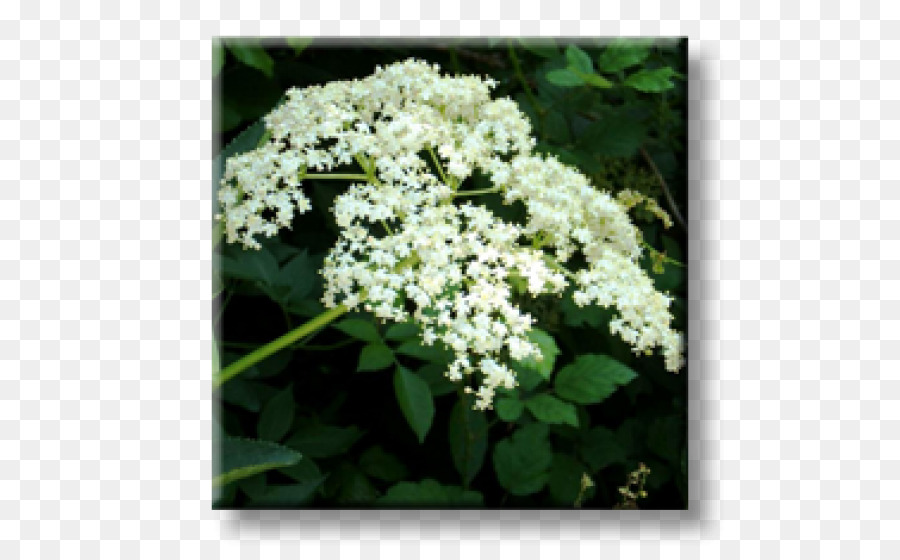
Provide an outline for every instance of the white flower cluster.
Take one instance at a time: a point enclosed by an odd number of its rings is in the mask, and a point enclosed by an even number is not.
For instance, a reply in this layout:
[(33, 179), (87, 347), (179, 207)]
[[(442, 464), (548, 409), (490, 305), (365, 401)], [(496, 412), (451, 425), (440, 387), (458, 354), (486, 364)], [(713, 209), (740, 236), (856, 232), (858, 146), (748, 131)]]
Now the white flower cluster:
[[(456, 354), (446, 375), (454, 381), (480, 372), (480, 386), (476, 392), (476, 408), (490, 408), (496, 388), (517, 384), (508, 362), (541, 355), (527, 336), (535, 319), (511, 303), (515, 287), (523, 285), (529, 295), (561, 294), (573, 280), (575, 303), (615, 306), (620, 314), (610, 327), (640, 353), (660, 346), (672, 371), (682, 367), (682, 337), (670, 328), (669, 297), (655, 291), (652, 282), (636, 263), (641, 254), (640, 236), (622, 203), (592, 187), (583, 175), (551, 158), (532, 155), (534, 145), (528, 120), (510, 99), (490, 99), (491, 81), (472, 76), (442, 77), (437, 66), (412, 59), (380, 69), (366, 79), (336, 82), (289, 92), (285, 102), (265, 118), (271, 140), (260, 148), (229, 160), (220, 193), (228, 239), (257, 248), (256, 234), (272, 235), (289, 224), (295, 212), (307, 212), (310, 203), (299, 187), (309, 171), (327, 172), (356, 162), (367, 179), (356, 182), (335, 199), (334, 214), (342, 233), (324, 262), (325, 305), (364, 309), (390, 321), (413, 320), (421, 326), (426, 346), (441, 340)], [(488, 176), (507, 202), (522, 201), (529, 213), (525, 224), (505, 223), (483, 207), (467, 203), (463, 183), (476, 169)], [(584, 256), (588, 267), (573, 273), (563, 265), (578, 253)]]

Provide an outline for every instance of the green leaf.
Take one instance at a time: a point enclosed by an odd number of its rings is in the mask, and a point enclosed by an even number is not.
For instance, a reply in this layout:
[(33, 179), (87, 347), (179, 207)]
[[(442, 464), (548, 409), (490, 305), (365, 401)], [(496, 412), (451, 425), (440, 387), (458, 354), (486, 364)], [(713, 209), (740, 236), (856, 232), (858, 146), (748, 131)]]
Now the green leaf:
[(613, 84), (610, 81), (595, 73), (586, 74), (580, 75), (583, 81), (589, 85), (600, 88), (611, 88)]
[(345, 462), (339, 465), (329, 478), (326, 486), (331, 486), (331, 492), (335, 494), (334, 498), (337, 503), (343, 505), (371, 505), (378, 496), (378, 492), (369, 479), (358, 469), (352, 464)]
[(257, 69), (268, 77), (273, 77), (274, 62), (262, 46), (246, 40), (242, 40), (241, 43), (233, 42), (225, 43), (228, 49), (239, 61), (248, 66)]
[(232, 278), (254, 282), (261, 287), (273, 285), (276, 281), (279, 270), (278, 263), (272, 254), (264, 247), (256, 250), (252, 249), (235, 248), (228, 248), (228, 254), (222, 256), (221, 263), (224, 275)]
[(575, 362), (563, 368), (556, 376), (554, 388), (558, 396), (570, 401), (581, 404), (593, 404), (601, 402), (611, 395), (620, 386), (626, 384), (636, 377), (636, 373), (625, 365), (606, 355), (587, 354), (578, 357)]
[(569, 45), (567, 48), (565, 53), (569, 68), (585, 74), (589, 74), (593, 72), (593, 63), (589, 55), (577, 46), (573, 45)]
[(598, 425), (581, 436), (580, 452), (583, 459), (590, 467), (591, 472), (595, 472), (612, 464), (623, 463), (627, 457), (626, 452), (620, 443), (615, 433), (607, 428)]
[(662, 458), (674, 465), (678, 465), (685, 435), (685, 428), (683, 422), (679, 416), (671, 416), (657, 417), (649, 424), (647, 435), (647, 445), (649, 449)]
[[(580, 492), (582, 476), (588, 472), (587, 468), (571, 455), (565, 454), (554, 454), (553, 463), (551, 468), (548, 487), (551, 499), (556, 506), (567, 507), (572, 507)], [(593, 489), (586, 490), (584, 498), (589, 496)]]
[(381, 339), (374, 324), (372, 322), (362, 319), (345, 319), (332, 325), (335, 329), (339, 330), (352, 337), (358, 339), (371, 343), (376, 342), (380, 342)]
[(320, 476), (315, 479), (295, 484), (286, 484), (270, 485), (263, 494), (255, 497), (249, 504), (253, 507), (280, 508), (297, 507), (307, 505), (311, 502), (314, 497), (315, 492), (325, 480), (327, 476)]
[(617, 114), (611, 114), (588, 125), (581, 134), (576, 143), (579, 149), (593, 156), (628, 157), (635, 155), (642, 144), (646, 135), (646, 131), (644, 125), (627, 115)]
[(291, 37), (286, 39), (286, 43), (295, 51), (295, 55), (299, 55), (315, 40), (311, 37)]
[(520, 417), (524, 410), (524, 403), (516, 398), (498, 398), (493, 405), (498, 417), (505, 422), (515, 422)]
[(548, 82), (554, 85), (562, 87), (574, 87), (584, 85), (584, 80), (577, 74), (568, 69), (554, 69), (556, 70), (551, 70), (546, 73), (546, 78)]
[(284, 444), (299, 451), (305, 455), (314, 458), (324, 458), (345, 454), (364, 433), (356, 426), (342, 427), (323, 425), (308, 425), (298, 428), (290, 438)]
[(392, 350), (387, 346), (380, 342), (368, 344), (362, 348), (359, 358), (357, 372), (371, 371), (375, 371), (387, 368), (394, 363), (394, 355)]
[(390, 326), (385, 333), (385, 339), (394, 341), (405, 340), (412, 338), (417, 337), (419, 333), (419, 327), (415, 323), (409, 322), (397, 323)]
[(532, 494), (540, 491), (547, 482), (553, 458), (551, 446), (548, 439), (548, 430), (546, 424), (534, 423), (518, 429), (513, 435), (498, 442), (494, 449), (493, 458), (494, 466), (500, 485), (512, 494), (520, 496)]
[(300, 461), (293, 465), (278, 469), (279, 472), (289, 477), (298, 482), (304, 482), (318, 478), (323, 475), (317, 465), (309, 457), (303, 457)]
[(487, 422), (483, 411), (473, 410), (472, 406), (474, 399), (471, 395), (466, 395), (456, 402), (450, 416), (448, 432), (451, 453), (454, 465), (461, 476), (465, 487), (469, 486), (482, 467), (487, 450)]
[(677, 74), (672, 68), (667, 67), (652, 70), (646, 69), (640, 70), (628, 76), (624, 82), (624, 85), (643, 92), (652, 93), (658, 93), (673, 88), (674, 86), (670, 79)]
[[(229, 144), (224, 147), (219, 155), (213, 160), (213, 188), (217, 190), (224, 174), (225, 161), (232, 156), (241, 154), (257, 148), (259, 142), (266, 130), (263, 120), (258, 120), (233, 139)], [(218, 196), (213, 199), (218, 201)]]
[(397, 400), (403, 414), (419, 441), (423, 442), (431, 426), (435, 411), (432, 396), (428, 384), (412, 372), (402, 366), (398, 365), (394, 378), (394, 387)]
[(280, 441), (286, 434), (293, 422), (296, 408), (293, 393), (293, 385), (291, 384), (276, 395), (265, 405), (260, 414), (257, 426), (257, 434), (262, 439), (270, 441)]
[(418, 369), (416, 373), (421, 378), (428, 384), (431, 392), (434, 397), (456, 392), (459, 387), (459, 383), (455, 383), (447, 378), (445, 374), (447, 369), (445, 364), (433, 363), (427, 363)]
[(317, 275), (316, 267), (305, 250), (294, 257), (280, 269), (275, 282), (282, 292), (278, 300), (285, 306), (289, 308), (297, 305), (310, 295), (314, 287)]
[(556, 358), (561, 353), (553, 337), (541, 329), (533, 328), (527, 333), (527, 339), (538, 347), (541, 353), (542, 359), (539, 361), (533, 358), (528, 358), (517, 363), (520, 367), (533, 370), (540, 374), (547, 381), (552, 374)]
[(399, 482), (387, 490), (386, 494), (378, 499), (377, 503), (382, 506), (453, 507), (463, 507), (467, 506), (476, 507), (483, 505), (483, 496), (478, 492), (463, 489), (457, 486), (445, 486), (432, 479), (425, 479), (420, 482)]
[(438, 343), (428, 346), (415, 341), (407, 341), (396, 348), (396, 353), (417, 358), (424, 361), (447, 364), (453, 359), (453, 352), (444, 345)]
[(402, 479), (408, 476), (408, 470), (404, 464), (394, 455), (388, 452), (376, 445), (368, 449), (360, 456), (359, 467), (365, 474), (373, 478), (390, 482), (394, 482)]
[(522, 48), (534, 54), (543, 58), (552, 58), (559, 55), (559, 49), (552, 38), (520, 38), (518, 41)]
[(648, 57), (650, 50), (646, 44), (633, 40), (622, 40), (611, 43), (597, 59), (598, 68), (604, 72), (614, 73), (636, 65), (642, 62)]
[(262, 408), (263, 403), (272, 398), (277, 392), (277, 390), (267, 385), (251, 381), (243, 377), (236, 377), (224, 385), (219, 389), (223, 402), (240, 407), (251, 412), (259, 413)]
[(302, 458), (301, 454), (278, 444), (271, 442), (242, 438), (226, 437), (221, 440), (220, 448), (221, 454), (219, 469), (220, 473), (213, 480), (213, 484), (219, 486), (275, 468), (290, 466), (296, 463)]
[(540, 421), (550, 424), (567, 424), (578, 428), (578, 420), (575, 406), (569, 403), (564, 402), (549, 394), (539, 394), (530, 398), (524, 402), (524, 406)]

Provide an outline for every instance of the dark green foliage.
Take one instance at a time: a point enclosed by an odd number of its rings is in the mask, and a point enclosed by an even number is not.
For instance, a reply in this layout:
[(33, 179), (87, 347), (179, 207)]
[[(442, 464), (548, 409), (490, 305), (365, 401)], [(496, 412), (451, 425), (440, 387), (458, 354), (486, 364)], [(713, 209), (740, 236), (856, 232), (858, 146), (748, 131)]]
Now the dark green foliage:
[[(222, 455), (216, 470), (216, 508), (357, 507), (451, 507), (574, 508), (610, 508), (619, 501), (618, 488), (642, 461), (651, 469), (640, 508), (683, 509), (687, 503), (687, 372), (667, 373), (660, 355), (638, 356), (607, 327), (616, 310), (575, 305), (570, 294), (531, 300), (520, 290), (515, 301), (538, 320), (531, 336), (541, 349), (543, 359), (511, 363), (519, 381), (515, 389), (499, 389), (491, 411), (472, 411), (473, 397), (443, 375), (454, 354), (441, 344), (424, 345), (414, 324), (383, 324), (367, 313), (352, 313), (244, 371), (215, 391), (216, 455)], [(441, 64), (444, 71), (492, 76), (498, 83), (494, 97), (510, 96), (530, 118), (538, 150), (579, 168), (596, 187), (614, 193), (628, 189), (652, 198), (674, 218), (668, 194), (687, 219), (686, 42), (618, 39), (612, 41), (498, 40), (492, 45), (453, 42), (397, 45), (374, 41), (333, 47), (297, 37), (280, 43), (227, 40), (213, 47), (213, 71), (220, 94), (214, 132), (222, 151), (213, 161), (213, 189), (220, 182), (226, 158), (255, 148), (265, 137), (261, 118), (277, 104), (288, 88), (366, 76), (376, 67), (414, 56)], [(221, 226), (214, 230), (217, 348), (223, 367), (324, 311), (321, 265), (338, 232), (329, 208), (344, 187), (328, 180), (305, 183), (314, 207), (256, 252), (222, 242)], [(668, 229), (640, 205), (630, 212), (646, 243), (677, 263), (687, 263), (685, 226), (677, 222)], [(687, 328), (687, 268), (668, 261), (657, 267), (647, 256), (641, 263), (659, 290), (670, 292), (676, 329)], [(505, 205), (498, 194), (477, 199), (502, 219), (521, 224), (525, 216), (523, 204)], [(478, 173), (462, 189), (486, 189), (492, 184)], [(585, 474), (595, 485), (581, 491)]]

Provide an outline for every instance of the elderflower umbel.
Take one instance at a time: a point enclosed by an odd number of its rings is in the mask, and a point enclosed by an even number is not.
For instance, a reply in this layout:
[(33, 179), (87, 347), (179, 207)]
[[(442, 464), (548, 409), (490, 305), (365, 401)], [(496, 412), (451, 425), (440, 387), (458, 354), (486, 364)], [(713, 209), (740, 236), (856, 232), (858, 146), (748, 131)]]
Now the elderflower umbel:
[[(479, 388), (465, 388), (476, 395), (475, 408), (490, 409), (497, 387), (513, 388), (517, 382), (508, 360), (541, 359), (540, 351), (527, 337), (535, 319), (512, 303), (516, 283), (523, 282), (528, 295), (561, 294), (573, 281), (575, 304), (613, 306), (619, 311), (609, 328), (640, 353), (661, 347), (669, 370), (676, 371), (683, 365), (681, 335), (671, 329), (670, 298), (658, 292), (637, 262), (641, 254), (640, 234), (627, 215), (635, 197), (617, 199), (592, 187), (584, 175), (552, 158), (535, 155), (529, 122), (511, 99), (490, 99), (494, 81), (473, 76), (441, 76), (438, 66), (412, 59), (381, 68), (366, 78), (290, 90), (281, 105), (264, 118), (270, 139), (259, 148), (228, 160), (219, 195), (228, 239), (258, 249), (257, 234), (271, 236), (311, 207), (302, 187), (305, 176), (353, 164), (362, 168), (361, 177), (335, 199), (333, 210), (340, 234), (321, 271), (325, 280), (324, 305), (367, 310), (384, 321), (413, 321), (422, 327), (424, 345), (442, 342), (455, 354), (446, 374), (454, 382), (478, 374)], [(477, 170), (489, 178), (506, 203), (521, 201), (528, 212), (523, 225), (504, 222), (484, 207), (467, 202), (463, 182)], [(576, 254), (583, 255), (588, 266), (572, 273), (565, 265)]]

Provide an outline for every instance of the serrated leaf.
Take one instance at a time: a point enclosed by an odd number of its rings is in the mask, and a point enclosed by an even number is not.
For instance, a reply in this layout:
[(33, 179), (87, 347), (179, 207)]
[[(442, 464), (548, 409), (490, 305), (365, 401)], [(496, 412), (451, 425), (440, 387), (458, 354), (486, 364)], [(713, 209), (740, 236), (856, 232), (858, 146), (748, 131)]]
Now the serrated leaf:
[(593, 72), (593, 63), (589, 55), (577, 46), (573, 45), (569, 45), (567, 48), (565, 53), (569, 68), (578, 71), (578, 72), (588, 74)]
[(239, 61), (248, 66), (257, 69), (268, 77), (273, 77), (274, 61), (268, 54), (263, 47), (250, 41), (243, 40), (239, 42), (231, 42), (225, 43), (228, 49)]
[(385, 333), (385, 339), (394, 341), (405, 340), (418, 336), (419, 332), (419, 327), (415, 323), (409, 322), (397, 323), (390, 326)]
[(380, 342), (368, 344), (362, 348), (359, 358), (357, 372), (375, 371), (387, 368), (394, 363), (394, 355), (392, 350), (387, 346)]
[(524, 410), (524, 403), (516, 398), (497, 398), (493, 404), (494, 409), (498, 417), (505, 422), (516, 422)]
[(576, 142), (579, 149), (593, 156), (628, 157), (635, 155), (642, 144), (646, 135), (646, 131), (643, 124), (626, 115), (618, 114), (610, 114), (599, 120), (593, 122), (584, 129)]
[(323, 458), (336, 456), (347, 452), (352, 446), (364, 433), (356, 426), (342, 427), (323, 425), (307, 425), (296, 429), (291, 437), (284, 444), (312, 458)]
[(622, 40), (611, 44), (603, 51), (597, 59), (597, 64), (599, 69), (605, 72), (614, 73), (636, 65), (642, 62), (648, 57), (650, 50), (648, 46), (639, 42), (632, 40)]
[(443, 485), (432, 479), (426, 479), (419, 482), (400, 482), (388, 489), (384, 496), (380, 497), (376, 502), (382, 506), (452, 507), (475, 507), (483, 505), (483, 496), (478, 492), (464, 489), (460, 487)]
[(381, 339), (374, 324), (372, 322), (362, 319), (354, 319), (345, 319), (332, 325), (332, 327), (354, 338), (372, 343), (376, 342), (380, 342)]
[(549, 477), (549, 470), (553, 458), (551, 446), (548, 439), (548, 430), (546, 424), (534, 423), (518, 429), (513, 435), (498, 442), (494, 448), (493, 459), (494, 467), (500, 485), (512, 494), (520, 496), (532, 494), (541, 491)]
[(623, 83), (627, 86), (642, 92), (651, 93), (658, 93), (673, 88), (674, 86), (670, 79), (677, 74), (672, 68), (667, 67), (652, 70), (646, 69), (640, 70), (628, 76)]
[(462, 478), (463, 484), (467, 487), (482, 468), (487, 450), (487, 436), (488, 428), (484, 412), (472, 409), (474, 398), (470, 395), (465, 395), (456, 402), (450, 416), (448, 431), (451, 455), (455, 466)]
[(285, 436), (293, 421), (296, 408), (293, 393), (293, 385), (291, 384), (268, 401), (261, 411), (257, 425), (257, 434), (261, 439), (269, 441), (279, 441)]
[(551, 424), (567, 424), (578, 428), (578, 422), (576, 409), (574, 405), (564, 402), (549, 394), (538, 394), (524, 401), (524, 405), (539, 421)]
[(404, 464), (394, 455), (388, 452), (376, 445), (368, 449), (360, 456), (359, 463), (359, 468), (367, 475), (373, 478), (389, 482), (394, 482), (402, 479), (408, 475), (408, 470)]
[(584, 85), (584, 80), (577, 74), (568, 69), (554, 69), (556, 70), (551, 70), (546, 73), (546, 78), (548, 82), (554, 85), (562, 87), (574, 87)]
[(219, 468), (220, 474), (213, 479), (213, 484), (219, 486), (272, 469), (289, 466), (298, 462), (303, 457), (300, 453), (273, 442), (233, 437), (224, 437), (220, 444), (221, 455)]
[(394, 377), (394, 386), (396, 398), (403, 414), (418, 439), (419, 443), (423, 442), (431, 426), (435, 411), (431, 392), (427, 383), (412, 372), (402, 366), (398, 365)]
[(556, 394), (569, 401), (581, 404), (593, 404), (601, 402), (607, 398), (620, 386), (626, 384), (636, 377), (636, 373), (625, 365), (606, 355), (587, 354), (578, 357), (575, 362), (563, 368), (556, 376), (554, 386)]

